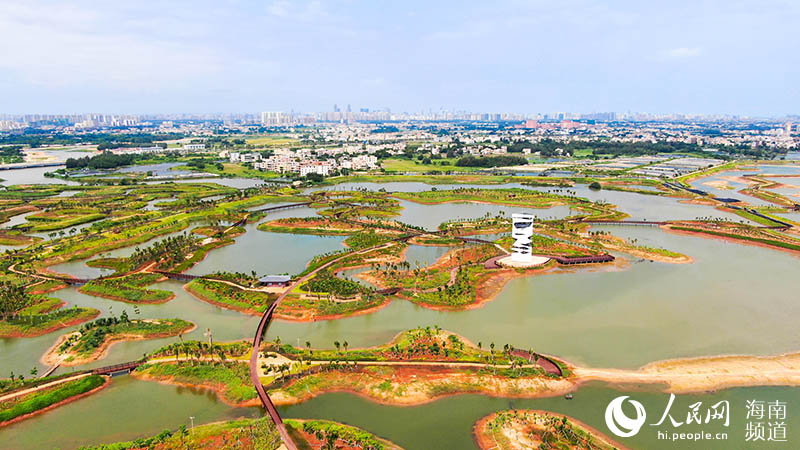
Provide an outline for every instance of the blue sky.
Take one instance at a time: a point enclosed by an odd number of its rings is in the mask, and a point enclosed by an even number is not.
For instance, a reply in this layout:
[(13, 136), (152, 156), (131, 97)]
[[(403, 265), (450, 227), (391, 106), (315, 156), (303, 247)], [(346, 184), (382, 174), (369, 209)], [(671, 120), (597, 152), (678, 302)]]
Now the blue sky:
[(82, 1), (0, 0), (0, 113), (147, 112), (255, 112), (265, 110), (331, 111), (333, 104), (407, 111), (450, 109), (493, 112), (624, 111), (774, 115), (800, 112), (800, 0), (592, 1), (354, 1)]

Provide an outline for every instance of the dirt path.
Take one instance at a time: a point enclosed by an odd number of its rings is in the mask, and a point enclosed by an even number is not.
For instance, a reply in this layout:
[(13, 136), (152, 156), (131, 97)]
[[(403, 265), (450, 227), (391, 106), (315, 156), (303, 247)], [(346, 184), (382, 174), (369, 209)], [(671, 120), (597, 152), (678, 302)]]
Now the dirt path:
[(40, 385), (35, 387), (13, 392), (2, 396), (0, 396), (0, 403), (17, 397), (42, 390), (56, 385), (75, 380), (89, 376), (92, 373), (86, 373), (64, 378)]

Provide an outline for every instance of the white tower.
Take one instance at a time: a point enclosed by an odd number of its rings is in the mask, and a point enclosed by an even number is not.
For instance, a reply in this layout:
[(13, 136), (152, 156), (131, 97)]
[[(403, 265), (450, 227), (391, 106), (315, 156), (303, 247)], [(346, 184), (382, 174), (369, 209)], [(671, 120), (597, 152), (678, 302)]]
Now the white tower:
[(533, 261), (531, 240), (533, 233), (533, 224), (534, 218), (532, 214), (516, 213), (512, 215), (512, 236), (514, 240), (512, 247), (512, 255), (511, 260), (515, 262), (524, 263), (529, 263)]

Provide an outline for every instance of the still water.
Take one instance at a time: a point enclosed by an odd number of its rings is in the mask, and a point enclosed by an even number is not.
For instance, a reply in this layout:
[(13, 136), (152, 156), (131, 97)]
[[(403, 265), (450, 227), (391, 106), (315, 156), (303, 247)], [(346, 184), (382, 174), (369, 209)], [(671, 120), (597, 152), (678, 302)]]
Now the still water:
[[(607, 404), (618, 396), (627, 395), (643, 404), (646, 412), (646, 423), (636, 436), (629, 438), (616, 438), (620, 443), (636, 450), (681, 449), (714, 450), (742, 449), (800, 448), (800, 433), (794, 430), (800, 429), (800, 414), (792, 407), (800, 403), (800, 389), (780, 387), (736, 388), (713, 393), (678, 395), (669, 413), (678, 421), (684, 423), (691, 404), (702, 401), (701, 410), (703, 417), (708, 407), (725, 400), (730, 408), (730, 421), (727, 427), (719, 420), (700, 425), (694, 423), (673, 427), (668, 419), (660, 426), (650, 426), (659, 421), (669, 399), (669, 395), (646, 388), (614, 388), (596, 382), (580, 387), (571, 401), (560, 397), (529, 399), (497, 398), (471, 394), (459, 395), (440, 399), (425, 405), (398, 407), (377, 404), (352, 394), (340, 393), (325, 394), (302, 404), (278, 408), (283, 417), (329, 419), (364, 428), (409, 450), (421, 450), (478, 449), (472, 437), (473, 426), (479, 419), (497, 411), (512, 409), (539, 409), (571, 416), (606, 434), (611, 434), (605, 424), (604, 411)], [(787, 443), (745, 442), (747, 400), (771, 402), (779, 401), (787, 403), (786, 423)], [(658, 439), (658, 431), (695, 433), (701, 431), (712, 433), (727, 433), (727, 439), (715, 441), (671, 441)]]
[[(434, 311), (400, 300), (373, 314), (328, 322), (298, 323), (276, 322), (270, 327), (269, 337), (280, 336), (284, 341), (309, 340), (316, 346), (330, 347), (334, 341), (346, 339), (353, 346), (368, 346), (385, 342), (400, 331), (422, 325), (437, 325), (483, 343), (512, 344), (519, 348), (532, 348), (582, 364), (605, 367), (637, 367), (652, 361), (670, 358), (722, 354), (777, 354), (800, 349), (800, 335), (794, 319), (800, 312), (800, 305), (795, 300), (797, 258), (781, 252), (707, 239), (674, 235), (649, 227), (608, 227), (609, 231), (650, 246), (663, 247), (690, 255), (696, 260), (693, 264), (669, 264), (631, 259), (627, 268), (597, 267), (558, 269), (552, 274), (514, 279), (491, 301), (480, 308), (464, 311)], [(758, 302), (753, 299), (754, 291), (758, 293)]]

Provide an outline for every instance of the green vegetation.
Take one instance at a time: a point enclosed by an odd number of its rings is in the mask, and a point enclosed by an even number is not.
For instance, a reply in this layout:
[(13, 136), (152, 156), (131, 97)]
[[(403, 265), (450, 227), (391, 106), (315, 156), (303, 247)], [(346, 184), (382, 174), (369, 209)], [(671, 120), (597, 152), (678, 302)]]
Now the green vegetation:
[(82, 158), (68, 158), (66, 161), (66, 165), (67, 169), (87, 168), (92, 169), (110, 169), (133, 164), (135, 160), (135, 156), (130, 154), (117, 155), (109, 152), (104, 152), (104, 153), (90, 157), (87, 156)]
[(361, 285), (353, 281), (336, 277), (328, 270), (321, 270), (310, 280), (299, 288), (312, 293), (319, 294), (323, 293), (339, 297), (350, 297), (367, 290)]
[(80, 288), (79, 291), (86, 294), (133, 303), (163, 303), (175, 297), (171, 291), (152, 289), (146, 289), (145, 286), (152, 284), (161, 280), (163, 276), (152, 273), (134, 273), (123, 277), (105, 278), (91, 281)]
[(347, 342), (333, 341), (334, 350), (314, 349), (309, 341), (304, 349), (287, 344), (267, 343), (266, 350), (275, 351), (295, 360), (312, 361), (429, 361), (509, 364), (513, 361), (528, 363), (525, 359), (512, 356), (513, 347), (507, 344), (501, 349), (495, 350), (495, 344), (491, 343), (488, 350), (473, 346), (466, 344), (460, 337), (442, 330), (438, 327), (421, 327), (402, 332), (389, 343), (375, 347), (356, 349), (349, 349)]
[(402, 192), (394, 193), (393, 197), (425, 204), (435, 204), (453, 202), (469, 202), (488, 203), (515, 206), (524, 206), (532, 208), (548, 208), (559, 205), (567, 204), (576, 208), (585, 209), (593, 204), (587, 200), (576, 197), (518, 188), (498, 189), (456, 188), (457, 189), (434, 190), (417, 192)]
[(373, 229), (365, 232), (360, 232), (353, 234), (343, 241), (350, 248), (356, 250), (375, 246), (396, 238), (395, 235), (380, 234), (375, 232)]
[(59, 355), (69, 355), (65, 362), (71, 362), (75, 360), (90, 360), (97, 359), (104, 346), (115, 340), (136, 338), (141, 339), (151, 339), (178, 335), (192, 328), (192, 323), (179, 319), (159, 319), (129, 320), (127, 313), (123, 311), (122, 315), (118, 317), (101, 318), (83, 325), (79, 331), (69, 335), (56, 350)]
[(269, 417), (255, 419), (241, 419), (195, 426), (190, 431), (185, 424), (175, 431), (165, 430), (155, 436), (128, 441), (96, 446), (81, 447), (80, 450), (183, 450), (187, 449), (202, 450), (234, 449), (249, 450), (274, 450), (281, 446), (280, 435)]
[(51, 332), (57, 329), (83, 322), (97, 316), (100, 312), (91, 308), (61, 308), (64, 302), (58, 299), (30, 293), (22, 285), (11, 282), (0, 282), (0, 337), (35, 337)]
[(459, 159), (456, 163), (457, 166), (462, 167), (479, 167), (486, 168), (508, 166), (524, 165), (528, 162), (525, 158), (518, 156), (504, 156), (483, 156), (482, 157), (468, 156)]
[[(91, 308), (80, 308), (76, 306), (70, 308), (64, 308), (48, 313), (37, 313), (33, 312), (34, 307), (28, 308), (32, 311), (23, 310), (23, 312), (16, 316), (7, 320), (0, 321), (0, 337), (34, 337), (49, 333), (55, 330), (90, 320), (100, 314), (98, 310)], [(51, 299), (51, 301), (59, 305), (62, 303), (59, 299)], [(45, 302), (36, 306), (45, 305), (51, 302)]]
[(702, 228), (683, 226), (673, 225), (669, 228), (675, 230), (708, 234), (715, 236), (739, 240), (743, 240), (786, 249), (796, 251), (800, 251), (800, 245), (777, 240), (735, 233), (729, 233)]
[(345, 301), (341, 301), (327, 296), (312, 294), (304, 296), (292, 295), (285, 298), (275, 312), (282, 318), (300, 320), (318, 320), (349, 315), (380, 306), (386, 301), (385, 297), (380, 295), (367, 293)]
[(248, 312), (263, 313), (275, 300), (278, 297), (274, 294), (258, 291), (247, 291), (225, 283), (208, 279), (198, 278), (185, 285), (185, 289), (199, 299), (224, 307), (243, 312)]
[(426, 159), (424, 158), (420, 160), (402, 159), (386, 159), (382, 161), (381, 167), (387, 172), (405, 172), (428, 173), (443, 173), (456, 172), (473, 171), (477, 169), (472, 167), (461, 167), (456, 165), (457, 159), (452, 158), (432, 159), (430, 158)]
[[(479, 437), (479, 442), (485, 443), (498, 450), (512, 450), (524, 448), (531, 444), (538, 444), (537, 448), (541, 450), (611, 450), (617, 448), (606, 440), (605, 436), (597, 434), (594, 430), (585, 429), (579, 424), (571, 423), (566, 416), (559, 417), (547, 412), (523, 410), (509, 410), (496, 413), (489, 417), (476, 432)], [(522, 436), (523, 441), (511, 440), (509, 436)]]
[(135, 372), (137, 376), (159, 379), (167, 379), (177, 383), (218, 388), (221, 396), (229, 403), (238, 404), (256, 398), (257, 394), (249, 377), (249, 366), (241, 362), (230, 361), (222, 362), (198, 361), (190, 361), (149, 363), (141, 366)]
[(89, 376), (66, 382), (41, 390), (5, 401), (0, 403), (0, 423), (6, 422), (25, 415), (34, 413), (57, 403), (87, 392), (101, 386), (105, 383), (105, 379), (98, 375), (89, 375)]
[[(397, 448), (397, 447), (382, 440), (367, 432), (355, 427), (334, 422), (322, 420), (307, 420), (303, 421), (295, 420), (287, 420), (286, 425), (292, 435), (299, 436), (301, 431), (307, 436), (314, 439), (321, 444), (321, 448), (328, 449), (333, 449), (345, 447), (367, 450), (384, 450), (388, 448)], [(308, 442), (303, 442), (308, 446)]]

